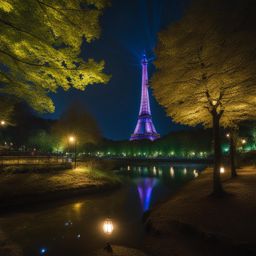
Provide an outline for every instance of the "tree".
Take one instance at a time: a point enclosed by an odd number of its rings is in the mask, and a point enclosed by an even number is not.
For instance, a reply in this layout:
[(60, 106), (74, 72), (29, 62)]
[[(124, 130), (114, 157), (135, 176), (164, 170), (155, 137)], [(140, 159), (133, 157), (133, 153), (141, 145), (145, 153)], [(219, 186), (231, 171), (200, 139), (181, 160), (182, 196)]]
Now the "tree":
[(59, 87), (67, 90), (72, 87), (83, 91), (87, 85), (95, 83), (106, 83), (110, 77), (103, 73), (104, 65), (103, 61), (97, 63), (91, 59), (85, 61), (81, 58), (80, 49), (83, 37), (89, 43), (98, 38), (100, 34), (99, 18), (103, 10), (108, 5), (108, 0), (71, 0), (67, 1), (59, 0), (52, 1), (48, 0), (1, 0), (0, 5), (0, 93), (1, 98), (7, 96), (15, 101), (25, 101), (37, 111), (54, 111), (54, 105), (48, 94), (50, 92), (56, 92)]
[(249, 0), (212, 0), (206, 1), (200, 0), (194, 2), (182, 19), (159, 34), (159, 42), (156, 50), (157, 58), (156, 63), (157, 71), (153, 79), (153, 87), (156, 98), (165, 108), (167, 113), (178, 123), (194, 126), (200, 124), (213, 128), (214, 152), (213, 194), (218, 195), (224, 194), (220, 178), (221, 151), (220, 144), (220, 126), (231, 127), (244, 119), (256, 119), (256, 75), (255, 71), (256, 59), (255, 10), (255, 1)]
[(231, 127), (228, 134), (229, 144), (229, 150), (230, 164), (231, 178), (237, 177), (237, 173), (236, 169), (237, 163), (237, 156), (238, 138), (238, 131), (239, 127), (238, 126), (235, 126)]
[(60, 119), (53, 125), (52, 130), (52, 134), (57, 137), (60, 144), (63, 148), (69, 148), (69, 136), (74, 136), (79, 146), (83, 146), (88, 143), (96, 143), (100, 140), (101, 136), (96, 121), (85, 111), (83, 106), (78, 102), (77, 102), (70, 105), (68, 109), (64, 112)]
[(35, 148), (36, 150), (37, 151), (47, 153), (51, 153), (54, 151), (59, 151), (58, 142), (57, 138), (54, 136), (53, 136), (46, 131), (44, 130), (36, 130), (35, 133), (28, 138), (28, 146), (31, 148)]

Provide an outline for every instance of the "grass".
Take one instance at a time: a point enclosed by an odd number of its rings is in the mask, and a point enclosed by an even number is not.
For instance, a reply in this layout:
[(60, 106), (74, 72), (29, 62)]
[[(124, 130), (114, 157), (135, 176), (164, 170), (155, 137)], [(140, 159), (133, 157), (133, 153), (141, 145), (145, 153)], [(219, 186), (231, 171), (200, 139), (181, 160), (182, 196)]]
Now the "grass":
[(84, 165), (79, 167), (78, 168), (55, 172), (25, 172), (12, 173), (5, 172), (0, 174), (0, 200), (2, 208), (11, 205), (33, 202), (55, 198), (61, 195), (69, 196), (69, 194), (90, 193), (113, 187), (120, 185), (120, 180), (115, 175), (108, 171), (101, 171), (92, 167)]

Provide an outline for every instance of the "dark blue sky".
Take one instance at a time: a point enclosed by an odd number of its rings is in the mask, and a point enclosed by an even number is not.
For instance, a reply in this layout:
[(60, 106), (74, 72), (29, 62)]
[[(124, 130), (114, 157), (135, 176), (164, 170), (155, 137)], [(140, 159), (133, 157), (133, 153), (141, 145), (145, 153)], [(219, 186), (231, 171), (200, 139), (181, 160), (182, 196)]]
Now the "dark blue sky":
[[(93, 85), (88, 87), (84, 92), (72, 89), (67, 92), (60, 90), (52, 96), (56, 107), (55, 114), (44, 115), (48, 118), (58, 118), (69, 104), (74, 101), (80, 101), (85, 107), (94, 117), (97, 121), (104, 136), (116, 140), (128, 139), (133, 131), (136, 125), (139, 108), (140, 98), (141, 74), (140, 59), (145, 48), (148, 55), (153, 56), (153, 50), (156, 44), (157, 38), (157, 34), (162, 28), (180, 18), (185, 7), (186, 0), (112, 0), (112, 6), (105, 10), (103, 17), (101, 19), (102, 33), (101, 38), (90, 45), (82, 44), (82, 56), (85, 58), (92, 57), (97, 60), (105, 59), (106, 63), (106, 72), (112, 75), (111, 81), (106, 85)], [(163, 110), (152, 96), (150, 91), (151, 106), (154, 124), (158, 132), (162, 135), (167, 134), (169, 131), (182, 129), (182, 127), (172, 123)], [(154, 68), (152, 63), (149, 67), (150, 74), (152, 74)]]

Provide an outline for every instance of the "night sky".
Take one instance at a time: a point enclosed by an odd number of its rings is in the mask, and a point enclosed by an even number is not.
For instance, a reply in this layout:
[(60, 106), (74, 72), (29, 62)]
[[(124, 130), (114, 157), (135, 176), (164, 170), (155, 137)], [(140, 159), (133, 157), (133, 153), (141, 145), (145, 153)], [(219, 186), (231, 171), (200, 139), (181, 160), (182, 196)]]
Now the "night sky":
[[(54, 119), (59, 117), (70, 103), (78, 100), (84, 105), (86, 110), (92, 114), (98, 123), (103, 135), (107, 138), (118, 140), (128, 139), (133, 131), (136, 125), (139, 108), (141, 84), (141, 72), (140, 59), (145, 49), (149, 57), (154, 57), (153, 51), (157, 41), (157, 33), (163, 28), (181, 17), (186, 5), (187, 0), (112, 0), (112, 6), (106, 9), (101, 20), (102, 33), (101, 38), (90, 45), (83, 43), (82, 48), (82, 55), (84, 59), (91, 57), (97, 60), (105, 59), (106, 65), (105, 71), (113, 76), (111, 80), (107, 85), (90, 85), (84, 92), (72, 89), (67, 92), (59, 90), (57, 94), (52, 95), (56, 108), (55, 113), (44, 115), (45, 118), (50, 118)], [(157, 130), (162, 136), (171, 131), (182, 129), (184, 127), (173, 124), (153, 97), (150, 90), (151, 109), (154, 123)], [(154, 70), (153, 64), (149, 64), (149, 74), (151, 75)]]

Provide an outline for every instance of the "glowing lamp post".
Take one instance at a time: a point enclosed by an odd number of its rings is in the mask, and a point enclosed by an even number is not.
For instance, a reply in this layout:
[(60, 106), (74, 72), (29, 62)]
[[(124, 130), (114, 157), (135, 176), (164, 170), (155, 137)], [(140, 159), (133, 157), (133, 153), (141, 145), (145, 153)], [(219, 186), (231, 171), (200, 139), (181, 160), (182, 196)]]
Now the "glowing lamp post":
[(69, 143), (74, 145), (74, 167), (76, 170), (77, 164), (77, 159), (76, 154), (77, 156), (76, 149), (76, 142), (77, 144), (76, 139), (74, 136), (70, 136), (69, 139)]
[(244, 139), (241, 140), (241, 141), (243, 145), (246, 144), (247, 141)]
[(224, 167), (220, 167), (220, 173), (223, 173), (221, 174), (225, 173), (225, 168)]
[(0, 124), (2, 125), (0, 126), (5, 126), (6, 122), (3, 120), (1, 120)]
[[(103, 224), (103, 232), (108, 236), (110, 236), (113, 232), (114, 228), (113, 221), (112, 223), (111, 219), (106, 219)], [(105, 250), (110, 253), (114, 252), (113, 251), (112, 247), (110, 243), (111, 242), (107, 242), (107, 243), (104, 249)]]

